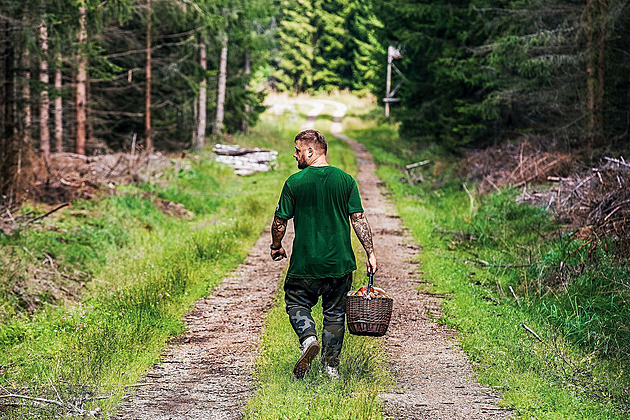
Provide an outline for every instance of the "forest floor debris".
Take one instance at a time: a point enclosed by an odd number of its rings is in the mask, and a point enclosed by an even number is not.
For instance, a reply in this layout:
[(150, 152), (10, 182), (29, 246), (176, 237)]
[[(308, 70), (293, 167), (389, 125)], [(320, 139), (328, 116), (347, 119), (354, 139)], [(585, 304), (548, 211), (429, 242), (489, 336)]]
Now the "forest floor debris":
[(172, 160), (159, 152), (138, 154), (122, 153), (88, 156), (71, 153), (58, 153), (52, 154), (47, 162), (39, 161), (34, 169), (35, 181), (32, 195), (36, 199), (49, 204), (69, 201), (78, 198), (91, 198), (95, 192), (105, 186), (112, 188), (116, 185), (125, 185), (134, 182), (147, 182), (159, 178), (166, 169), (173, 166)]
[(597, 238), (605, 236), (615, 239), (630, 239), (630, 166), (623, 157), (603, 157), (597, 165), (590, 167), (580, 163), (581, 159), (578, 153), (559, 152), (545, 148), (545, 139), (529, 136), (519, 143), (488, 148), (484, 150), (470, 152), (465, 159), (461, 174), (467, 178), (478, 182), (478, 191), (487, 192), (511, 186), (522, 188), (518, 201), (545, 208), (553, 213), (560, 222), (572, 226), (583, 238)]

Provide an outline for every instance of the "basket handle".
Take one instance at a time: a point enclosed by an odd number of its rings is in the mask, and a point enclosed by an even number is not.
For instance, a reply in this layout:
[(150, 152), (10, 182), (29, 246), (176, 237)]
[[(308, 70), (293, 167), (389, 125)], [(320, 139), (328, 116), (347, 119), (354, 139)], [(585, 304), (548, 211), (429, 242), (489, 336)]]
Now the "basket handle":
[(365, 298), (369, 300), (370, 298), (371, 300), (370, 294), (371, 288), (372, 290), (374, 273), (372, 269), (373, 268), (370, 268), (368, 274), (368, 283), (367, 292), (364, 297)]

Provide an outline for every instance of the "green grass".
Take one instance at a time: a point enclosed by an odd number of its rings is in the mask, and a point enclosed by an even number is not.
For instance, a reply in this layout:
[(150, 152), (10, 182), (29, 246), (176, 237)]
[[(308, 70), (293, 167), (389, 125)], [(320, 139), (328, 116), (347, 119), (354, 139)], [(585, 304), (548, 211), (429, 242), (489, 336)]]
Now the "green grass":
[[(492, 386), (501, 396), (500, 405), (511, 407), (519, 418), (625, 418), (630, 410), (628, 367), (629, 361), (628, 267), (599, 247), (589, 258), (589, 247), (568, 235), (558, 235), (558, 228), (544, 210), (517, 204), (514, 199), (517, 192), (509, 190), (483, 197), (475, 195), (473, 205), (453, 171), (453, 159), (435, 150), (397, 138), (394, 127), (354, 120), (348, 135), (364, 143), (373, 154), (379, 166), (377, 173), (393, 194), (398, 212), (422, 248), (420, 255), (424, 279), (432, 283), (432, 290), (447, 295), (441, 321), (457, 330), (460, 344), (472, 360), (480, 381)], [(413, 186), (406, 183), (402, 165), (427, 159), (431, 163), (422, 169), (426, 182)], [(542, 343), (523, 328), (523, 323), (541, 337)]]

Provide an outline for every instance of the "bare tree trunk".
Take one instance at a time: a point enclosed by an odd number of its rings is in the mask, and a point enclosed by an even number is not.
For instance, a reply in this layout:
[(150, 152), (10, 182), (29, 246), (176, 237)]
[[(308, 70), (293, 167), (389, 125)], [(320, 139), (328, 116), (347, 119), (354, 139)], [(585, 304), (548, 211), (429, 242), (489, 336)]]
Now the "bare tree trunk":
[(15, 181), (15, 177), (17, 166), (17, 157), (19, 149), (17, 148), (18, 140), (15, 134), (15, 91), (15, 52), (11, 37), (11, 30), (8, 21), (1, 26), (0, 38), (5, 41), (1, 43), (2, 53), (2, 69), (3, 77), (1, 81), (2, 97), (2, 131), (0, 135), (0, 193), (9, 197), (9, 200), (13, 198), (12, 188)]
[(145, 111), (145, 148), (147, 152), (151, 152), (153, 145), (152, 146), (151, 130), (151, 57), (151, 4), (151, 0), (147, 0), (146, 48), (146, 88)]
[(48, 35), (46, 25), (43, 23), (40, 27), (40, 45), (42, 56), (39, 69), (40, 72), (39, 79), (42, 85), (42, 90), (40, 94), (40, 150), (44, 159), (47, 161), (50, 153), (50, 136), (48, 124), (49, 118), (49, 110), (50, 106), (48, 92), (49, 79), (48, 68)]
[(606, 0), (597, 0), (598, 7), (597, 14), (597, 33), (598, 37), (597, 42), (598, 57), (597, 64), (597, 70), (598, 84), (596, 92), (595, 111), (596, 109), (596, 131), (595, 142), (599, 145), (603, 144), (606, 136), (605, 129), (605, 107), (604, 103), (605, 83), (605, 74), (606, 66), (605, 55), (607, 32), (606, 24), (607, 6)]
[(31, 131), (32, 125), (32, 113), (30, 87), (31, 76), (30, 65), (30, 52), (25, 48), (22, 54), (22, 63), (21, 63), (24, 74), (21, 89), (22, 93), (20, 101), (21, 103), (22, 125), (23, 143), (28, 147), (30, 147), (32, 140), (32, 135)]
[(207, 82), (205, 74), (207, 68), (206, 45), (204, 39), (200, 44), (200, 64), (204, 72), (204, 77), (200, 84), (199, 100), (198, 105), (198, 116), (197, 135), (193, 147), (193, 151), (201, 151), (204, 145), (206, 132), (207, 106)]
[(54, 85), (56, 93), (55, 102), (54, 120), (55, 122), (55, 148), (56, 152), (63, 152), (63, 101), (61, 95), (60, 95), (62, 87), (62, 74), (61, 67), (62, 61), (61, 56), (57, 56), (57, 63), (55, 73), (55, 78)]
[(221, 134), (223, 127), (226, 88), (227, 70), (227, 62), (228, 38), (227, 33), (224, 33), (222, 39), (222, 48), (220, 58), (218, 85), (217, 104), (216, 117), (213, 130), (213, 134)]
[[(244, 52), (244, 70), (246, 77), (245, 91), (249, 91), (250, 86), (249, 85), (249, 77), (251, 73), (250, 56), (248, 52)], [(241, 124), (241, 128), (243, 132), (247, 132), (248, 128), (249, 128), (247, 119), (249, 116), (250, 110), (251, 112), (249, 102), (246, 102), (245, 107), (245, 116)]]
[(87, 36), (86, 22), (87, 16), (87, 12), (85, 7), (79, 7), (80, 17), (80, 30), (78, 36), (78, 41), (80, 50), (77, 56), (77, 69), (76, 92), (76, 154), (85, 155), (86, 131), (86, 111), (87, 93), (86, 89), (87, 73), (87, 60), (86, 56)]
[[(5, 148), (4, 144), (6, 131), (5, 132), (6, 123), (7, 89), (8, 76), (6, 72), (7, 68), (6, 65), (6, 61), (8, 58), (8, 39), (5, 27), (9, 22), (0, 22), (0, 167), (4, 159), (4, 152)], [(2, 182), (2, 175), (0, 172), (0, 185)]]
[(586, 25), (587, 49), (586, 53), (587, 67), (587, 110), (589, 114), (588, 123), (589, 136), (588, 143), (589, 149), (603, 144), (605, 136), (605, 119), (604, 98), (605, 76), (605, 54), (607, 30), (606, 27), (606, 15), (608, 7), (605, 0), (588, 0), (586, 6)]
[(586, 53), (587, 94), (588, 132), (588, 149), (590, 150), (593, 146), (596, 128), (595, 107), (595, 86), (597, 82), (597, 77), (595, 68), (596, 64), (596, 56), (594, 44), (595, 31), (594, 26), (595, 0), (587, 0), (586, 7), (586, 38), (587, 38)]

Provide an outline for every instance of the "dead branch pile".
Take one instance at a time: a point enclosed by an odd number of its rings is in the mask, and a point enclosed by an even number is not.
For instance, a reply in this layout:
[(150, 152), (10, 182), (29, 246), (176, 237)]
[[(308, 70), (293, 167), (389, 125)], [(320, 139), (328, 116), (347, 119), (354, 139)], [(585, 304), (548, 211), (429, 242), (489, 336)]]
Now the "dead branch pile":
[(66, 202), (76, 198), (90, 198), (102, 185), (128, 184), (132, 182), (146, 182), (160, 177), (165, 169), (172, 166), (172, 161), (160, 153), (140, 154), (132, 154), (120, 153), (95, 156), (87, 156), (70, 153), (57, 153), (51, 155), (47, 163), (42, 161), (37, 163), (34, 168), (35, 178), (35, 185), (32, 195), (35, 199), (50, 203)]
[(77, 302), (82, 295), (89, 276), (87, 273), (60, 267), (55, 259), (50, 255), (45, 253), (42, 261), (39, 255), (34, 255), (26, 248), (22, 248), (33, 258), (28, 260), (13, 247), (4, 246), (0, 255), (0, 265), (2, 269), (0, 276), (0, 293), (4, 294), (7, 299), (8, 303), (0, 308), (0, 322), (5, 322), (17, 313), (33, 314), (45, 304), (62, 306), (66, 302)]
[(549, 176), (560, 177), (566, 177), (578, 169), (577, 162), (571, 154), (549, 149), (544, 137), (528, 136), (522, 142), (513, 144), (505, 144), (500, 146), (469, 152), (464, 160), (460, 174), (468, 179), (478, 182), (478, 189), (483, 192), (488, 192), (501, 187), (514, 186), (518, 187), (523, 185), (546, 183)]
[(554, 213), (562, 220), (570, 223), (580, 229), (580, 233), (585, 237), (598, 236), (606, 236), (614, 238), (630, 238), (630, 164), (626, 163), (623, 157), (617, 158), (604, 157), (599, 166), (584, 170), (569, 177), (563, 178), (550, 177), (549, 180), (556, 183), (548, 190), (528, 191), (524, 190), (520, 197), (521, 201), (536, 205), (543, 205)]
[(604, 236), (625, 239), (630, 238), (630, 165), (622, 158), (604, 157), (597, 167), (585, 167), (581, 162), (579, 155), (553, 150), (547, 138), (528, 135), (522, 142), (470, 152), (465, 158), (460, 174), (467, 179), (478, 182), (478, 191), (487, 192), (504, 187), (521, 187), (521, 194), (517, 199), (522, 202), (546, 208), (553, 213), (560, 222), (570, 225), (585, 238)]
[(266, 149), (252, 148), (254, 149), (241, 148), (237, 145), (216, 144), (213, 149), (217, 156), (215, 159), (218, 162), (222, 162), (235, 169), (235, 173), (239, 175), (250, 175), (257, 172), (266, 172), (275, 167), (278, 152), (271, 149)]

